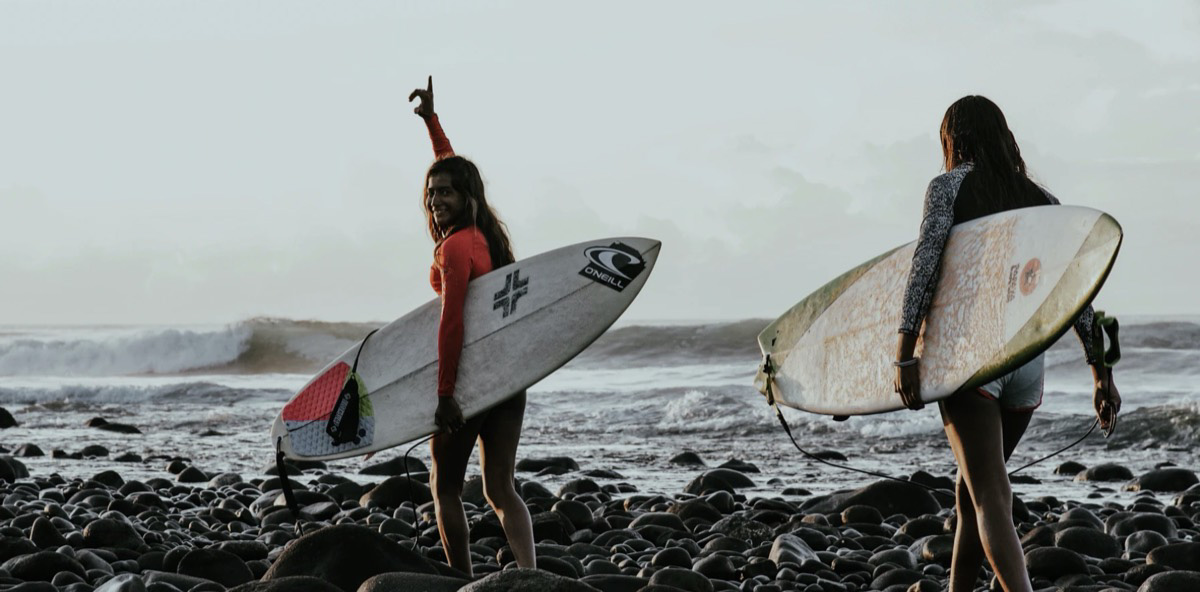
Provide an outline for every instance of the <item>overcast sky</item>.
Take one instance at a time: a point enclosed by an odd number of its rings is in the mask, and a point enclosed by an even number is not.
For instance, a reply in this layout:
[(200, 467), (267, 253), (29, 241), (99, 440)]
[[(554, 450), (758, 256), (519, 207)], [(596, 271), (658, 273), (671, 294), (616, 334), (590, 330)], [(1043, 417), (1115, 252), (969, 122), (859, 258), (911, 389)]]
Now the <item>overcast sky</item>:
[(936, 131), (947, 105), (964, 94), (985, 94), (1002, 106), (1034, 177), (1066, 202), (1107, 210), (1123, 224), (1127, 239), (1097, 307), (1137, 314), (1200, 314), (1200, 199), (1200, 4), (1193, 2), (695, 2), (339, 2), (0, 1), (0, 324), (221, 323), (262, 315), (333, 320), (390, 320), (434, 296), (427, 283), (431, 249), (420, 207), (421, 182), (432, 157), (424, 127), (405, 99), (432, 73), (439, 114), (456, 151), (476, 161), (488, 182), (489, 198), (509, 225), (518, 257), (601, 236), (644, 235), (665, 241), (658, 267), (627, 316), (634, 319), (722, 319), (776, 316), (840, 272), (916, 236), (924, 187), (941, 168)]

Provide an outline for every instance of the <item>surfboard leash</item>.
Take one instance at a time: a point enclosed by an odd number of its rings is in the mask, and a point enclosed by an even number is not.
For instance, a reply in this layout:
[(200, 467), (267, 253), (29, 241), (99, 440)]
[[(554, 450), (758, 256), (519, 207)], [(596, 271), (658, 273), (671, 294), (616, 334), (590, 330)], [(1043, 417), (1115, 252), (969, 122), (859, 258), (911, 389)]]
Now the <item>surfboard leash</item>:
[(1070, 444), (1050, 454), (1035, 460), (1009, 472), (1008, 475), (1011, 477), (1017, 473), (1025, 469), (1040, 463), (1064, 452), (1083, 442), (1086, 438), (1090, 436), (1099, 424), (1099, 420), (1097, 417), (1092, 423), (1090, 428), (1079, 438)]
[(282, 436), (278, 436), (275, 444), (276, 452), (276, 466), (278, 475), (280, 479), (280, 483), (287, 506), (292, 513), (297, 522), (301, 519), (300, 514), (300, 509), (291, 486), (287, 473), (287, 467), (285, 461), (285, 456), (282, 450)]
[[(1091, 339), (1092, 351), (1099, 355), (1099, 363), (1106, 371), (1110, 371), (1121, 360), (1121, 354), (1119, 342), (1119, 322), (1115, 316), (1110, 316), (1101, 311), (1094, 311), (1094, 324)], [(1018, 472), (1062, 453), (1077, 445), (1087, 438), (1100, 424), (1099, 416), (1092, 422), (1091, 426), (1084, 435), (1067, 446), (1048, 455), (1038, 459), (1009, 472), (1010, 477)], [(1102, 434), (1107, 438), (1114, 432), (1116, 427), (1117, 416), (1114, 412), (1110, 426)], [(1105, 348), (1105, 338), (1107, 334), (1109, 347)]]
[(836, 468), (875, 477), (919, 486), (933, 493), (944, 495), (952, 499), (956, 497), (954, 493), (946, 490), (933, 487), (926, 484), (898, 478), (890, 475), (840, 464), (827, 460), (807, 451), (798, 444), (774, 396), (772, 385), (774, 370), (769, 354), (764, 356), (764, 361), (761, 370), (764, 376), (764, 394), (766, 395), (768, 404), (773, 408), (780, 423), (793, 446), (805, 457)]
[[(769, 355), (765, 355), (761, 370), (764, 375), (764, 391), (769, 405), (773, 408), (780, 423), (789, 439), (795, 448), (805, 456), (816, 461), (833, 467), (875, 477), (917, 485), (933, 493), (944, 495), (953, 498), (957, 497), (953, 492), (885, 474), (831, 462), (807, 451), (798, 444), (774, 396), (772, 385), (774, 369)], [(1007, 473), (1010, 478), (1019, 472), (1056, 456), (1070, 449), (1084, 441), (1099, 425), (1098, 417), (1092, 423), (1089, 429), (1080, 437), (1070, 444), (1050, 454), (1037, 459)], [(1118, 353), (1112, 363), (1119, 359), (1119, 350), (1115, 344), (1115, 329), (1110, 336)]]
[(414, 515), (418, 506), (413, 497), (413, 482), (409, 468), (409, 456), (416, 447), (430, 441), (438, 433), (437, 432), (419, 440), (408, 448), (403, 456), (403, 460), (405, 467), (405, 475), (408, 482), (407, 487), (408, 498), (414, 509)]

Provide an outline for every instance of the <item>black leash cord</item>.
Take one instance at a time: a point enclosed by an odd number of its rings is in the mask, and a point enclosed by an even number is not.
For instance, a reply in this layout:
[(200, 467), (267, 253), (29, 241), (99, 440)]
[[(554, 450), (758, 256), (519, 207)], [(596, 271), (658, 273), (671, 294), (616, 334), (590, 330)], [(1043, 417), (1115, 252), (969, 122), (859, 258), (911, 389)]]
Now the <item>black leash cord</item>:
[(833, 467), (876, 477), (919, 486), (928, 490), (933, 493), (941, 494), (954, 500), (955, 496), (953, 492), (937, 488), (921, 483), (901, 479), (885, 474), (835, 463), (819, 457), (803, 449), (797, 442), (779, 407), (772, 400), (777, 416), (787, 435), (795, 448), (808, 458)]
[(408, 481), (407, 486), (407, 492), (410, 503), (412, 503), (415, 516), (417, 505), (413, 497), (413, 485), (409, 469), (409, 456), (416, 447), (429, 441), (436, 435), (436, 431), (435, 434), (432, 434), (416, 442), (408, 448), (403, 457), (405, 468), (405, 476)]
[[(880, 478), (918, 485), (934, 493), (945, 495), (954, 498), (955, 494), (946, 490), (933, 487), (922, 483), (901, 479), (885, 474), (834, 463), (806, 451), (797, 443), (780, 409), (775, 405), (777, 416), (787, 435), (796, 449), (809, 458), (833, 467)], [(1008, 473), (1010, 478), (1017, 473), (1060, 454), (1084, 441), (1095, 429), (1099, 424), (1099, 419), (1093, 421), (1091, 427), (1079, 438), (1070, 444), (1050, 454), (1028, 463)]]
[(300, 509), (290, 484), (287, 472), (287, 465), (285, 461), (285, 456), (282, 450), (282, 436), (278, 436), (276, 442), (276, 465), (282, 491), (288, 508), (292, 513), (298, 524), (301, 519), (300, 514)]
[(1098, 417), (1092, 424), (1085, 434), (1070, 444), (1057, 451), (1026, 464), (1008, 473), (1010, 477), (1023, 470), (1046, 460), (1064, 452), (1077, 445), (1090, 436), (1099, 424)]
[[(917, 485), (931, 492), (955, 498), (955, 493), (917, 482), (902, 479), (881, 473), (835, 463), (819, 457), (803, 449), (797, 442), (781, 410), (774, 397), (772, 385), (773, 377), (773, 368), (769, 355), (765, 360), (762, 370), (764, 377), (764, 392), (770, 406), (774, 408), (778, 419), (790, 441), (796, 449), (808, 458), (833, 467), (870, 476)], [(1099, 424), (1098, 417), (1085, 434), (1067, 446), (1050, 454), (1035, 460), (1007, 473), (1010, 477), (1023, 470), (1060, 454), (1079, 444), (1089, 436)]]

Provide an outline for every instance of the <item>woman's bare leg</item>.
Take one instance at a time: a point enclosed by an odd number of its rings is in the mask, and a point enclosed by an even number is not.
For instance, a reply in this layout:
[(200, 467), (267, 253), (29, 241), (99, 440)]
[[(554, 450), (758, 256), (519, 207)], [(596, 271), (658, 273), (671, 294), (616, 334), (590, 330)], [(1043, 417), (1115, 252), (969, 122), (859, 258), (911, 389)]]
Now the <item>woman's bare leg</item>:
[(481, 459), (485, 497), (498, 516), (519, 567), (535, 568), (534, 538), (531, 519), (527, 506), (517, 492), (514, 485), (515, 460), (520, 437), (526, 400), (526, 394), (522, 392), (491, 410), (480, 431)]
[[(949, 592), (973, 591), (985, 556), (980, 540), (974, 503), (964, 479), (963, 472), (960, 470), (956, 484), (956, 502), (957, 524), (949, 585)], [(1001, 410), (1005, 462), (1009, 459), (1023, 435), (1030, 422), (1033, 410), (1019, 411)], [(971, 396), (975, 393), (967, 393), (962, 396)]]
[[(1022, 548), (1012, 521), (1012, 492), (1005, 466), (1005, 442), (1002, 412), (997, 402), (969, 393), (959, 393), (942, 402), (941, 407), (946, 434), (957, 461), (961, 478), (969, 495), (975, 516), (976, 537), (961, 531), (966, 517), (960, 513), (959, 526), (962, 536), (956, 536), (955, 550), (967, 553), (960, 564), (952, 564), (951, 584), (965, 587), (951, 590), (972, 589), (979, 567), (971, 568), (969, 546), (973, 539), (978, 539), (1004, 590), (1008, 592), (1029, 592), (1031, 588)], [(958, 504), (960, 508), (965, 504), (960, 500)]]
[(430, 482), (435, 504), (435, 511), (441, 540), (449, 565), (469, 575), (473, 574), (469, 548), (469, 531), (461, 497), (466, 468), (483, 419), (478, 417), (467, 421), (463, 427), (452, 434), (438, 433), (431, 441), (432, 468), (430, 474)]

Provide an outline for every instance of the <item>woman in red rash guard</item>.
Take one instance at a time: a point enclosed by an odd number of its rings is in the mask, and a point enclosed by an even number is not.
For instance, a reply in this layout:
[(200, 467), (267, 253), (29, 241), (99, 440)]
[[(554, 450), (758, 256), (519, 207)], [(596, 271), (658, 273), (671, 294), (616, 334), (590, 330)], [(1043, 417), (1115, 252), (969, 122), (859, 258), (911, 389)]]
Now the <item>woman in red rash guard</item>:
[(526, 401), (524, 391), (479, 415), (465, 421), (454, 395), (458, 364), (463, 345), (463, 310), (469, 280), (514, 261), (506, 228), (487, 203), (481, 174), (472, 162), (454, 154), (435, 114), (431, 76), (427, 89), (415, 89), (408, 100), (421, 99), (414, 112), (426, 122), (437, 159), (427, 172), (423, 204), (430, 234), (436, 244), (430, 278), (433, 289), (440, 295), (442, 304), (438, 335), (438, 403), (434, 420), (440, 431), (431, 440), (432, 468), (430, 478), (441, 540), (450, 566), (472, 575), (467, 520), (461, 499), (465, 470), (477, 438), (480, 444), (485, 497), (498, 516), (519, 567), (535, 568), (534, 542), (530, 512), (514, 488), (515, 461)]

